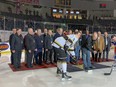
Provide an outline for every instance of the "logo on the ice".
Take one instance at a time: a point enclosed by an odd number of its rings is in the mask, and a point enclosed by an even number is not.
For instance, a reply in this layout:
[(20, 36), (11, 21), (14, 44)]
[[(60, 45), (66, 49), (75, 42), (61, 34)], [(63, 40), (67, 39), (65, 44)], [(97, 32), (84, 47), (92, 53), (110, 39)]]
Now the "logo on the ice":
[(6, 50), (10, 47), (9, 46), (8, 44), (0, 44), (0, 50)]

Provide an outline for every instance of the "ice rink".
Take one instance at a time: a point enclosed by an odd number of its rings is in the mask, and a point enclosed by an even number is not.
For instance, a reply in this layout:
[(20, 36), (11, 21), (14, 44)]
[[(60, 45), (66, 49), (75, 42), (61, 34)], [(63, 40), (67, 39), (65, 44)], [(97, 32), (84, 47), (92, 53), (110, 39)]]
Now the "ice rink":
[[(110, 68), (101, 69), (93, 70), (93, 72), (89, 73), (82, 71), (70, 73), (69, 74), (73, 77), (71, 81), (66, 81), (68, 80), (62, 81), (61, 82), (61, 77), (57, 76), (56, 75), (56, 68), (41, 69), (35, 70), (24, 71), (14, 72), (10, 69), (8, 65), (9, 61), (9, 54), (3, 54), (0, 59), (0, 87), (116, 87), (116, 71), (114, 70), (112, 74), (109, 76), (104, 76), (103, 73), (111, 71), (110, 70)], [(111, 66), (113, 62), (106, 62), (104, 63), (101, 64), (109, 65)], [(113, 58), (113, 50), (111, 50), (110, 53), (109, 58)], [(23, 55), (22, 57), (24, 57)], [(22, 60), (23, 62), (23, 59)]]

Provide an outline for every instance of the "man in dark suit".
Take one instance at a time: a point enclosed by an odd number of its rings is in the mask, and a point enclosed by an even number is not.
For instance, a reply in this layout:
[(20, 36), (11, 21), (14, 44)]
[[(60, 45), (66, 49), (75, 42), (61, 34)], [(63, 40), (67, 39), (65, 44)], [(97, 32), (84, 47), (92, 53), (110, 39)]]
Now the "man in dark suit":
[(21, 65), (21, 55), (23, 47), (23, 39), (22, 34), (21, 36), (22, 30), (21, 29), (17, 29), (17, 33), (12, 37), (11, 42), (11, 50), (13, 54), (13, 59), (14, 67), (15, 69), (19, 69)]
[[(53, 41), (57, 38), (62, 36), (63, 34), (63, 29), (62, 28), (58, 28), (56, 33), (53, 38)], [(54, 54), (54, 63), (57, 63), (57, 58), (56, 53), (54, 48), (53, 46)]]
[(84, 64), (84, 68), (86, 72), (87, 71), (92, 68), (90, 56), (90, 54), (92, 46), (91, 41), (92, 43), (91, 35), (90, 37), (89, 32), (90, 31), (86, 30), (86, 34), (82, 36), (82, 56)]
[[(34, 56), (36, 64), (41, 65), (42, 65), (42, 57), (43, 43), (43, 36), (41, 32), (41, 29), (38, 29), (36, 35), (34, 36), (37, 49), (37, 51), (35, 51)], [(38, 57), (39, 57), (39, 58), (38, 59)]]
[(48, 30), (48, 35), (46, 36), (46, 40), (45, 44), (46, 52), (47, 60), (46, 58), (47, 64), (52, 63), (53, 63), (52, 55), (53, 53), (53, 49), (52, 45), (53, 41), (52, 30)]
[[(10, 35), (9, 39), (10, 49), (11, 50), (11, 42), (13, 37), (16, 33), (16, 29), (15, 28), (13, 29), (12, 30), (13, 33)], [(13, 55), (12, 51), (11, 51), (11, 55), (10, 60), (11, 58), (11, 63), (13, 66)]]
[(43, 40), (43, 45), (44, 51), (43, 56), (43, 60), (46, 64), (46, 57), (47, 59), (46, 53), (45, 44), (47, 33), (47, 29), (44, 29)]
[(37, 51), (34, 37), (34, 33), (32, 28), (30, 28), (28, 29), (28, 33), (25, 37), (24, 40), (24, 44), (26, 52), (26, 58), (27, 56), (26, 60), (27, 66), (28, 68), (32, 68), (33, 67), (32, 62), (33, 57), (34, 53), (34, 51)]
[(108, 61), (108, 57), (111, 45), (111, 40), (109, 36), (108, 37), (108, 32), (104, 32), (104, 45), (103, 56), (103, 60), (102, 60), (103, 62), (105, 57), (106, 61)]

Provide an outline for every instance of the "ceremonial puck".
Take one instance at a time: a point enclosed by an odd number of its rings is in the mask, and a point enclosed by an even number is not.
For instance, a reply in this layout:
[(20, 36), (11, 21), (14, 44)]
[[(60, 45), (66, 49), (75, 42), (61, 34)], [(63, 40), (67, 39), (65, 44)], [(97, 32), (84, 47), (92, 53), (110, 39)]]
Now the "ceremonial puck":
[(92, 74), (93, 72), (93, 70), (88, 70), (88, 74)]

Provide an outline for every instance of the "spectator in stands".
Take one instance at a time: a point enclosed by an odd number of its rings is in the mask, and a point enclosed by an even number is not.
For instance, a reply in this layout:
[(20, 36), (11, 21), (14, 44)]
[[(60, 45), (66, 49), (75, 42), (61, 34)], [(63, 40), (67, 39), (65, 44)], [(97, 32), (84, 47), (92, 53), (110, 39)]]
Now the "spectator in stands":
[(104, 40), (103, 36), (102, 36), (100, 31), (98, 31), (98, 38), (95, 43), (94, 45), (94, 49), (98, 52), (95, 54), (95, 59), (96, 63), (98, 61), (99, 63), (101, 59), (101, 55), (104, 49)]
[(34, 37), (34, 33), (32, 28), (29, 28), (28, 30), (28, 34), (26, 35), (24, 39), (24, 43), (26, 54), (27, 60), (26, 58), (26, 63), (28, 68), (32, 68), (33, 67), (32, 62), (33, 57), (34, 53), (34, 51), (37, 51), (36, 46), (35, 40)]
[(13, 60), (14, 68), (17, 70), (19, 70), (21, 66), (21, 56), (23, 48), (23, 37), (21, 33), (22, 33), (22, 30), (21, 29), (17, 29), (17, 30), (16, 34), (14, 34), (11, 40), (11, 50), (13, 54)]
[[(63, 29), (62, 28), (58, 28), (56, 33), (53, 38), (53, 41), (57, 38), (62, 36), (63, 34)], [(54, 51), (54, 63), (57, 63), (57, 58), (55, 50)], [(53, 47), (53, 49), (54, 49), (54, 48)]]
[(41, 65), (42, 65), (42, 57), (43, 43), (43, 36), (41, 30), (42, 29), (37, 29), (37, 32), (34, 37), (35, 38), (36, 48), (37, 46), (37, 51), (35, 51), (34, 56), (36, 64)]
[(46, 51), (45, 46), (46, 38), (48, 30), (46, 28), (44, 29), (43, 40), (43, 45), (44, 51), (43, 56), (43, 60), (46, 64)]
[(91, 48), (92, 44), (90, 43), (92, 42), (91, 37), (89, 33), (89, 30), (86, 30), (86, 34), (82, 36), (82, 56), (84, 64), (84, 68), (86, 72), (90, 69), (92, 68), (90, 56)]
[(47, 60), (46, 58), (47, 64), (51, 63), (52, 65), (53, 61), (53, 57), (52, 59), (53, 51), (53, 46), (52, 48), (53, 39), (53, 35), (52, 30), (48, 30), (48, 35), (46, 37), (45, 46), (46, 50), (46, 54)]
[(109, 36), (108, 37), (108, 32), (104, 32), (104, 45), (103, 56), (103, 60), (102, 60), (103, 62), (105, 57), (106, 61), (108, 61), (108, 57), (111, 45), (111, 40)]
[(16, 28), (12, 29), (13, 34), (12, 32), (11, 36), (10, 34), (9, 41), (11, 53), (11, 58), (10, 56), (11, 61), (12, 66), (14, 63), (13, 64), (14, 58), (13, 57), (13, 53), (11, 49), (11, 42), (13, 38), (13, 37), (16, 33)]

